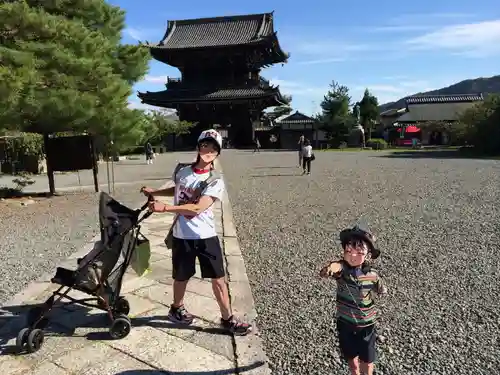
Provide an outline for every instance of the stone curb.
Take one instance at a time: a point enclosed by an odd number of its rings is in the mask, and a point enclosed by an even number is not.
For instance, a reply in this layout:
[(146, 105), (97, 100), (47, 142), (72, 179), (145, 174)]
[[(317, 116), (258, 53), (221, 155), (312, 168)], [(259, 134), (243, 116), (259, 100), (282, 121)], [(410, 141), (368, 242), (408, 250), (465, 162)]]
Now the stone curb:
[[(222, 206), (223, 238), (223, 243), (226, 260), (228, 275), (228, 284), (232, 310), (238, 316), (254, 324), (254, 333), (244, 337), (238, 336), (234, 336), (235, 344), (235, 359), (237, 368), (244, 371), (244, 374), (251, 375), (268, 375), (272, 374), (271, 370), (268, 365), (268, 359), (263, 348), (262, 341), (258, 334), (258, 330), (255, 322), (257, 315), (253, 296), (247, 274), (239, 243), (235, 226), (233, 220), (232, 210), (228, 195), (227, 188), (223, 195)], [(224, 179), (224, 175), (220, 161), (216, 160), (216, 168)]]

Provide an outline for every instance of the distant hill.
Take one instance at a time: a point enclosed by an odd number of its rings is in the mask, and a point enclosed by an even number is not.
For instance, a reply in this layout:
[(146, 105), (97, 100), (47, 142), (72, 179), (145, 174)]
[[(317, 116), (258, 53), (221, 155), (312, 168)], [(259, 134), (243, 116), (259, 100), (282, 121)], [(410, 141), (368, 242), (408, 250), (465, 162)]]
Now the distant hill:
[[(470, 79), (462, 81), (447, 87), (431, 91), (415, 94), (409, 96), (439, 95), (468, 94), (481, 93), (485, 96), (488, 94), (495, 93), (500, 94), (500, 75), (487, 78), (482, 78)], [(380, 112), (382, 112), (391, 109), (396, 109), (405, 107), (405, 97), (398, 100), (399, 101), (386, 103), (379, 106)]]

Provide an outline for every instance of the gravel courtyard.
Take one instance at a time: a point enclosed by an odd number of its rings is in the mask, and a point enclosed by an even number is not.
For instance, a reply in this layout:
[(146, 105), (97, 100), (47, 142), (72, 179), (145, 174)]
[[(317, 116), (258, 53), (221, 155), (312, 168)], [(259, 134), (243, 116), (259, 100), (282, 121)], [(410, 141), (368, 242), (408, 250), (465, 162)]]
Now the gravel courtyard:
[(339, 358), (333, 325), (335, 282), (318, 279), (319, 268), (326, 262), (340, 255), (338, 232), (362, 218), (376, 234), (382, 255), (377, 265), (389, 288), (389, 296), (380, 301), (379, 334), (386, 338), (378, 347), (377, 374), (496, 374), (500, 372), (500, 302), (498, 298), (500, 260), (499, 253), (500, 227), (500, 161), (432, 158), (430, 153), (416, 159), (386, 152), (317, 152), (317, 160), (313, 163), (311, 176), (301, 176), (295, 152), (263, 152), (259, 154), (230, 150), (223, 153), (222, 162), (240, 241), (259, 314), (259, 327), (275, 374), (345, 374), (346, 367)]

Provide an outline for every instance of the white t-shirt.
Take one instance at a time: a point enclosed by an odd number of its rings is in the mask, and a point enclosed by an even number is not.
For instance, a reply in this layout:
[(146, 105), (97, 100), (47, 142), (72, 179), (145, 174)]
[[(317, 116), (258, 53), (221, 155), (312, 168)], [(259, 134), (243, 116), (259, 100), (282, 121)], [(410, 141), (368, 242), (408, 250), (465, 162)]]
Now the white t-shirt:
[(304, 157), (312, 157), (312, 146), (310, 145), (306, 146), (303, 147), (303, 151), (302, 153)]
[[(173, 230), (173, 236), (180, 239), (203, 239), (217, 236), (213, 211), (212, 206), (204, 211), (193, 217), (179, 216), (176, 224)], [(190, 165), (180, 169), (177, 173), (175, 190), (174, 205), (181, 205), (186, 203), (190, 199), (199, 183), (208, 179), (210, 173), (196, 173)], [(215, 198), (221, 200), (225, 187), (222, 179), (218, 178), (209, 185), (202, 194), (210, 196)]]

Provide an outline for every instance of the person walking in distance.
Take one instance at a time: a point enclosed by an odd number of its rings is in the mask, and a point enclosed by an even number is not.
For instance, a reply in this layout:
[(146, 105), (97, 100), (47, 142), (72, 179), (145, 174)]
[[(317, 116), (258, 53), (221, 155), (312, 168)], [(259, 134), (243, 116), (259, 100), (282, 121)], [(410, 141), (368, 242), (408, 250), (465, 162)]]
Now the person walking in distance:
[(254, 139), (254, 153), (257, 152), (261, 153), (260, 152), (260, 149), (261, 147), (259, 139), (256, 136)]
[(303, 163), (302, 166), (303, 170), (303, 174), (307, 174), (310, 175), (311, 169), (311, 162), (313, 159), (313, 152), (312, 147), (309, 140), (307, 138), (304, 142), (304, 146), (302, 152), (302, 159)]
[(153, 164), (153, 149), (151, 144), (148, 140), (145, 146), (146, 162), (148, 164)]
[[(196, 161), (192, 164), (181, 168), (174, 174), (173, 179), (175, 186), (167, 189), (157, 190), (150, 188), (142, 188), (143, 193), (147, 196), (174, 196), (174, 205), (169, 205), (156, 201), (150, 203), (150, 210), (154, 212), (168, 212), (179, 215), (173, 227), (172, 249), (173, 287), (173, 302), (169, 311), (168, 317), (172, 322), (189, 325), (193, 322), (193, 318), (184, 305), (184, 297), (187, 285), (191, 277), (195, 275), (195, 262), (198, 257), (202, 278), (208, 278), (212, 280), (212, 289), (220, 309), (222, 327), (236, 335), (245, 335), (252, 331), (252, 325), (242, 322), (232, 314), (226, 281), (223, 254), (219, 239), (216, 233), (214, 214), (212, 208), (215, 201), (221, 200), (225, 189), (224, 182), (221, 178), (213, 178), (215, 174), (213, 162), (221, 152), (222, 144), (222, 137), (216, 130), (207, 130), (202, 132), (198, 139), (197, 147), (198, 153)], [(201, 190), (201, 194), (198, 199), (193, 202), (193, 196), (197, 190)], [(200, 184), (204, 185), (205, 180), (208, 185), (203, 189), (199, 189)]]
[(304, 135), (302, 135), (299, 137), (298, 146), (298, 152), (299, 162), (298, 166), (299, 168), (303, 166), (303, 150), (305, 139)]

